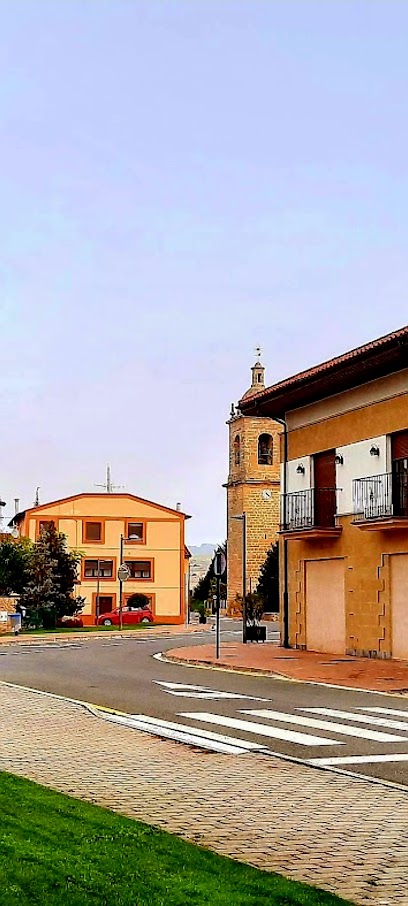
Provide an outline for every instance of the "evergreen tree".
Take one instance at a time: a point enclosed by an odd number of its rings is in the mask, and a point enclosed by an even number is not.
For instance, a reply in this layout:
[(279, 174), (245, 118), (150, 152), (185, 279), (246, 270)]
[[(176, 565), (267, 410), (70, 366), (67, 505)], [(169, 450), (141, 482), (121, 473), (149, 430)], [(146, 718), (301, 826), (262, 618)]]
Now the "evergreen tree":
[(78, 611), (78, 603), (83, 603), (83, 599), (74, 599), (73, 593), (81, 554), (75, 551), (68, 551), (65, 535), (56, 531), (55, 525), (52, 521), (41, 533), (33, 549), (28, 579), (21, 596), (20, 602), (27, 610), (27, 619), (35, 625), (50, 628), (56, 625), (58, 617), (72, 615)]
[(263, 565), (261, 568), (259, 579), (256, 591), (264, 606), (264, 611), (275, 612), (279, 612), (279, 549), (277, 541), (269, 550)]
[(28, 580), (29, 576), (33, 545), (26, 537), (16, 540), (11, 536), (0, 542), (0, 595), (7, 596), (14, 594), (21, 594)]
[[(192, 596), (193, 602), (202, 603), (213, 597), (216, 593), (216, 577), (214, 576), (213, 561), (212, 559), (205, 575), (198, 582)], [(227, 567), (224, 574), (221, 578), (220, 589), (220, 595), (221, 599), (226, 599), (227, 593), (226, 579)], [(226, 541), (217, 548), (223, 552), (227, 559), (227, 543)]]

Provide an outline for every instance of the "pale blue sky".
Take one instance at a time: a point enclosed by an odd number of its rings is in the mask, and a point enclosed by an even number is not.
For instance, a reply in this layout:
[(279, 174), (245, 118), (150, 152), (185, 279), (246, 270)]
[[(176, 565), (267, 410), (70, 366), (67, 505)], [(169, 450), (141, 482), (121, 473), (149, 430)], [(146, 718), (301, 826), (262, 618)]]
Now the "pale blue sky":
[(0, 0), (0, 212), (1, 452), (0, 492), (12, 513), (14, 496), (31, 505), (37, 484), (43, 501), (85, 490), (104, 479), (105, 463), (110, 460), (115, 481), (134, 493), (174, 506), (177, 500), (193, 517), (188, 527), (191, 544), (225, 537), (225, 491), (220, 487), (227, 476), (227, 418), (230, 405), (247, 388), (255, 344), (262, 344), (269, 383), (408, 323), (408, 126), (408, 4), (398, 0), (318, 0), (108, 0)]

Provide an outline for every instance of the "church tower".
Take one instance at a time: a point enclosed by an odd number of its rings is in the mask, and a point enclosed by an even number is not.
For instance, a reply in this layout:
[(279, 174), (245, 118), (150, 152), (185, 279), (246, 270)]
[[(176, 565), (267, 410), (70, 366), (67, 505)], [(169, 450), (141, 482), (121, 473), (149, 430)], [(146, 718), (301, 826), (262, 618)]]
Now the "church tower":
[[(236, 594), (243, 595), (243, 520), (234, 518), (245, 514), (246, 538), (246, 594), (256, 590), (260, 570), (270, 546), (276, 541), (279, 528), (280, 496), (280, 435), (282, 428), (277, 422), (267, 417), (245, 416), (232, 403), (230, 417), (227, 423), (229, 427), (229, 471), (227, 487), (228, 589), (228, 611), (233, 611)], [(265, 388), (265, 370), (258, 357), (252, 368), (252, 379), (251, 386), (241, 399), (249, 398)]]

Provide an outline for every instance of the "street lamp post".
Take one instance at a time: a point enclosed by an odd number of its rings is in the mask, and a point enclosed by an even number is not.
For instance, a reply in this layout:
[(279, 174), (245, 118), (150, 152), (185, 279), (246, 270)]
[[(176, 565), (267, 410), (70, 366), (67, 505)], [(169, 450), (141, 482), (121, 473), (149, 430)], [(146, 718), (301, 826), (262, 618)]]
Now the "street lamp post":
[(100, 561), (98, 557), (97, 564), (97, 581), (96, 602), (96, 621), (98, 621), (99, 615), (99, 604), (100, 582)]
[(247, 582), (247, 572), (246, 568), (247, 564), (247, 526), (246, 513), (244, 510), (243, 513), (236, 516), (232, 516), (231, 518), (242, 522), (242, 554), (243, 558), (242, 567), (243, 597), (242, 618), (243, 616), (243, 629), (242, 640), (245, 645), (247, 642), (247, 611), (246, 604)]
[[(123, 621), (122, 616), (122, 602), (123, 586), (123, 582), (121, 578), (119, 578), (119, 627), (122, 631), (122, 625)], [(123, 547), (124, 541), (123, 534), (121, 534), (120, 539), (120, 565), (124, 564), (123, 563)]]

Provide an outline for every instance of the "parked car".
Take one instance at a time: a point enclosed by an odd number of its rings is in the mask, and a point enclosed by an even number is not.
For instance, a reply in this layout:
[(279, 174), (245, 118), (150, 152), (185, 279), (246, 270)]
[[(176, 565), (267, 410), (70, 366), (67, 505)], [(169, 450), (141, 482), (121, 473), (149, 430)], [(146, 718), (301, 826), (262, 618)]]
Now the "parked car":
[[(128, 625), (142, 623), (153, 623), (153, 614), (150, 607), (122, 607), (122, 625)], [(95, 621), (96, 625), (103, 625), (107, 626), (112, 625), (119, 625), (120, 619), (120, 612), (118, 607), (109, 612), (101, 614), (99, 616)]]
[(57, 627), (70, 628), (83, 628), (83, 619), (79, 616), (63, 616), (58, 619), (56, 623)]

